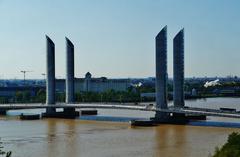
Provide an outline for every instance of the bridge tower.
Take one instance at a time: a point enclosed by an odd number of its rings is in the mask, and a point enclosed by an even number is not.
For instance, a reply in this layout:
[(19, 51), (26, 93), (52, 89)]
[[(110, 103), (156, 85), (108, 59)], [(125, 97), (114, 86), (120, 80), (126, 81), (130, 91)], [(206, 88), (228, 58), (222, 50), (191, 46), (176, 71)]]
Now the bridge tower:
[[(47, 40), (46, 45), (47, 43), (46, 50), (47, 55), (46, 62), (47, 60), (46, 69), (46, 105), (55, 105), (55, 46), (52, 40), (47, 36), (46, 37)], [(74, 47), (70, 40), (66, 38), (66, 60), (67, 58), (66, 65), (66, 103), (73, 103), (74, 101)], [(46, 109), (46, 113), (41, 114), (43, 117), (56, 118), (74, 118), (79, 116), (79, 112), (75, 111), (75, 108), (71, 107), (65, 107), (63, 111), (59, 112), (56, 112), (56, 108), (52, 107), (50, 109), (50, 107)]]
[[(68, 104), (74, 103), (74, 96), (75, 92), (74, 87), (74, 46), (72, 42), (66, 37), (66, 70), (66, 98), (65, 102)], [(64, 113), (69, 115), (73, 115), (73, 117), (78, 116), (79, 114), (79, 112), (77, 112), (76, 113), (75, 108), (65, 108), (64, 111)]]
[(174, 37), (173, 42), (173, 63), (174, 61), (173, 70), (173, 93), (174, 107), (184, 107), (184, 29), (183, 29), (178, 32), (178, 34)]
[[(51, 39), (46, 35), (46, 104), (49, 105), (54, 105), (55, 103), (55, 45)], [(56, 112), (56, 109), (54, 108), (47, 108), (46, 113), (49, 114)]]
[(66, 103), (73, 103), (74, 101), (74, 46), (70, 40), (66, 37)]
[[(156, 79), (155, 83), (156, 93), (156, 108), (162, 109), (166, 109), (168, 108), (167, 103), (167, 84), (168, 80), (167, 71), (167, 26), (165, 26), (158, 34), (155, 39), (156, 49)], [(168, 114), (166, 113), (160, 112), (156, 112), (155, 117), (156, 120), (162, 120), (168, 117)]]

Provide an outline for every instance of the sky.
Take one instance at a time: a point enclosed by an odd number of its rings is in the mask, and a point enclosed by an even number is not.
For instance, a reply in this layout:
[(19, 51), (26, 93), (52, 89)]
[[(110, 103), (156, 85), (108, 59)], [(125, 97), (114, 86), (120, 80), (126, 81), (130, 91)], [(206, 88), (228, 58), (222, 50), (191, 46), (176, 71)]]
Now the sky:
[(68, 37), (73, 43), (75, 47), (75, 77), (84, 77), (85, 73), (89, 71), (95, 77), (105, 76), (111, 78), (133, 78), (150, 77), (155, 76), (155, 37), (162, 28), (166, 25), (168, 26), (168, 71), (169, 77), (172, 77), (173, 67), (173, 38), (183, 27), (185, 31), (185, 77), (191, 77), (220, 76), (235, 75), (240, 76), (240, 19), (240, 0), (142, 0), (31, 0), (0, 0), (0, 51), (1, 55), (0, 60), (0, 79), (23, 79), (23, 74), (19, 71), (24, 70), (33, 71), (26, 74), (26, 79), (43, 78), (41, 74), (46, 72), (46, 40), (45, 35), (49, 36), (55, 44), (56, 78), (65, 78), (65, 37)]

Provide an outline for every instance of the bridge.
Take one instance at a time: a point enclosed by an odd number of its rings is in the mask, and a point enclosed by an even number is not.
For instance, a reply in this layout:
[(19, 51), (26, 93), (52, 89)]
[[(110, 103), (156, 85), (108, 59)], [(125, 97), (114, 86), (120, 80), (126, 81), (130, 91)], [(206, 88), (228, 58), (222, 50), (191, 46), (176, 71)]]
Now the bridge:
[(55, 108), (70, 109), (75, 108), (84, 109), (112, 109), (131, 110), (148, 111), (155, 112), (159, 112), (168, 113), (173, 114), (171, 113), (184, 114), (196, 115), (213, 116), (221, 117), (236, 118), (240, 118), (240, 112), (236, 111), (227, 111), (214, 109), (204, 108), (188, 107), (178, 108), (171, 106), (167, 109), (159, 109), (154, 106), (145, 104), (140, 105), (126, 104), (70, 104), (60, 103), (58, 104), (53, 105), (39, 104), (0, 104), (0, 111), (16, 110), (27, 109), (43, 109), (52, 108), (57, 109)]
[[(184, 29), (180, 30), (174, 38), (173, 47), (174, 60), (173, 79), (173, 106), (168, 107), (167, 98), (168, 93), (167, 90), (168, 77), (167, 70), (167, 26), (165, 26), (158, 34), (155, 39), (156, 55), (156, 78), (155, 82), (156, 96), (156, 106), (150, 105), (115, 104), (77, 104), (74, 100), (75, 87), (74, 82), (74, 44), (66, 37), (66, 98), (65, 103), (55, 103), (55, 96), (56, 89), (55, 84), (55, 43), (46, 35), (46, 53), (47, 57), (46, 64), (46, 104), (0, 104), (0, 114), (6, 114), (6, 110), (29, 109), (38, 109), (42, 108), (46, 109), (46, 113), (43, 113), (44, 117), (54, 117), (65, 118), (70, 117), (74, 118), (79, 116), (79, 112), (75, 111), (75, 109), (80, 108), (118, 109), (149, 111), (155, 112), (155, 115), (151, 121), (158, 122), (168, 122), (187, 121), (189, 117), (198, 118), (202, 116), (214, 116), (236, 118), (240, 118), (240, 113), (234, 110), (217, 110), (205, 108), (194, 108), (185, 106), (184, 97)], [(57, 112), (56, 108), (62, 108), (63, 112)]]

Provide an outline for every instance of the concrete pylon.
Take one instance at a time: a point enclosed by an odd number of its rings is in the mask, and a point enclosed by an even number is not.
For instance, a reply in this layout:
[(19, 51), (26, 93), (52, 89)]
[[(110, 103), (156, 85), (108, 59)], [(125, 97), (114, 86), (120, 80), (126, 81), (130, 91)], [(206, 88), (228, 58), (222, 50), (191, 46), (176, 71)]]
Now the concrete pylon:
[[(52, 40), (46, 35), (46, 104), (49, 105), (54, 105), (55, 103), (55, 46)], [(47, 108), (47, 113), (53, 112), (56, 110), (53, 108)]]
[(183, 29), (178, 32), (178, 34), (174, 37), (173, 42), (173, 65), (174, 63), (173, 70), (173, 93), (174, 107), (183, 107), (184, 105), (184, 29)]
[[(168, 108), (167, 103), (167, 84), (168, 80), (167, 73), (167, 26), (165, 26), (158, 34), (155, 39), (156, 45), (156, 80), (155, 84), (156, 92), (156, 107), (162, 109), (166, 109)], [(166, 116), (166, 114), (161, 112), (156, 112), (155, 118), (160, 119)]]
[(74, 46), (70, 40), (66, 37), (66, 103), (73, 103), (74, 101)]

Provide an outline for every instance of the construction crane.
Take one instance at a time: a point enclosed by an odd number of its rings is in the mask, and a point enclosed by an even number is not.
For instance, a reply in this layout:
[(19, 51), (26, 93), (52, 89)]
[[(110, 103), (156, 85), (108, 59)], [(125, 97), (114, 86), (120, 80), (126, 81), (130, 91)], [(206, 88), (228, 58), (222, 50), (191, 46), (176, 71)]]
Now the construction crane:
[(21, 70), (23, 71), (19, 71), (23, 73), (24, 77), (24, 84), (25, 86), (25, 82), (26, 74), (27, 72), (31, 72), (33, 71), (29, 71)]

